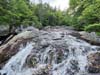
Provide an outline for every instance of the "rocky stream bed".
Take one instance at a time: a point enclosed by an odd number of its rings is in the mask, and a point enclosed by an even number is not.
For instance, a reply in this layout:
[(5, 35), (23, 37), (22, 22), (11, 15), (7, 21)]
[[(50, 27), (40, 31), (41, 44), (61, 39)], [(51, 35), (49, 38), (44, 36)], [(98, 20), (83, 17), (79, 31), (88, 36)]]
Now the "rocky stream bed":
[(21, 33), (18, 34), (8, 41), (0, 46), (0, 75), (100, 75), (100, 37), (98, 36), (93, 32), (91, 33), (75, 31), (75, 30), (69, 27), (62, 27), (56, 26), (58, 27), (47, 27), (41, 30), (39, 30), (33, 27), (28, 28), (24, 29)]

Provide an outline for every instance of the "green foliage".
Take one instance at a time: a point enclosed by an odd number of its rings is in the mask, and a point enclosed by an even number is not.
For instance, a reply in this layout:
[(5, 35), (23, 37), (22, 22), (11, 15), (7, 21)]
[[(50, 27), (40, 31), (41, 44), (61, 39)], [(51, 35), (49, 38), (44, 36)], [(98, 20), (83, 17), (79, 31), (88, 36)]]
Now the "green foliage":
[(67, 12), (63, 12), (59, 10), (53, 8), (48, 4), (47, 3), (43, 4), (41, 2), (38, 4), (34, 4), (34, 3), (32, 4), (28, 1), (30, 0), (8, 0), (10, 1), (6, 0), (1, 0), (0, 3), (0, 24), (7, 25), (11, 26), (9, 27), (12, 28), (12, 26), (16, 27), (22, 25), (33, 25), (38, 28), (42, 28), (42, 27), (46, 26), (50, 25), (48, 26), (63, 25), (69, 25), (73, 24), (72, 21), (73, 21), (72, 18), (73, 17), (71, 17), (67, 14), (65, 13)]
[[(34, 7), (33, 7), (34, 8), (33, 11), (36, 11), (34, 13), (38, 17), (38, 21), (42, 24), (43, 28), (44, 26), (48, 26), (49, 25), (49, 26), (61, 25), (62, 24), (62, 20), (64, 16), (63, 16), (63, 12), (59, 10), (54, 9), (51, 6), (49, 6), (49, 4), (46, 3), (45, 4), (42, 4), (40, 3), (40, 4), (34, 5)], [(35, 7), (35, 8), (34, 7)]]
[(71, 18), (72, 22), (71, 20), (72, 23), (70, 25), (75, 27), (76, 29), (80, 30), (84, 30), (84, 26), (85, 27), (91, 24), (95, 24), (98, 23), (96, 24), (100, 23), (100, 0), (70, 0), (70, 8), (68, 9), (68, 13), (69, 13), (71, 17), (72, 15), (72, 20)]
[(100, 32), (96, 32), (97, 35), (100, 36)]
[(92, 32), (100, 32), (100, 24), (91, 24), (85, 27), (85, 31)]
[(80, 20), (85, 20), (85, 24), (89, 24), (93, 23), (91, 24), (95, 23), (99, 23), (100, 21), (100, 0), (96, 0), (93, 4), (91, 4), (84, 9), (81, 16), (80, 17), (79, 16)]
[(32, 25), (35, 24), (33, 25), (40, 24), (38, 21), (38, 19), (36, 15), (34, 15), (34, 13), (31, 8), (28, 2), (28, 0), (11, 0), (7, 1), (9, 0), (3, 0), (5, 1), (0, 1), (0, 24), (9, 25), (11, 29), (13, 25), (15, 28), (16, 26), (25, 25)]
[(49, 4), (45, 3), (46, 4), (42, 4), (41, 0), (40, 1), (40, 3), (38, 4), (30, 3), (29, 1), (31, 0), (0, 0), (0, 24), (12, 26), (17, 27), (15, 26), (26, 25), (34, 25), (36, 27), (41, 29), (42, 27), (46, 26), (50, 25), (48, 26), (63, 25), (72, 26), (76, 28), (78, 30), (84, 30), (84, 26), (86, 28), (88, 28), (88, 24), (90, 27), (90, 24), (99, 24), (100, 22), (100, 0), (70, 0), (70, 6), (68, 10), (63, 12), (63, 11), (52, 8)]

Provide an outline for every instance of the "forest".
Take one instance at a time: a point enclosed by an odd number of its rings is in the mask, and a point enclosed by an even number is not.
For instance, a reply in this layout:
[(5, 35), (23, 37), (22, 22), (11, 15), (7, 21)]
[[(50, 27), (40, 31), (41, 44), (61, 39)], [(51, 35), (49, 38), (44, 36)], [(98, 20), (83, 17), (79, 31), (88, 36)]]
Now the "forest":
[[(31, 1), (29, 0), (0, 0), (0, 75), (100, 75), (100, 0), (69, 0), (69, 5), (68, 9), (66, 6), (66, 9), (62, 10), (60, 8), (54, 7), (49, 3), (54, 2), (57, 4), (57, 2), (65, 1), (66, 5), (68, 5), (68, 3), (66, 3), (68, 0), (38, 0), (39, 2), (37, 3), (33, 2), (36, 1), (36, 0)], [(48, 1), (48, 3), (43, 2)]]
[(64, 25), (67, 26), (71, 26), (75, 27), (76, 30), (84, 30), (90, 32), (96, 32), (99, 36), (100, 32), (100, 0), (70, 0), (69, 6), (70, 6), (67, 10), (61, 11), (62, 10), (55, 8), (57, 7), (53, 8), (47, 3), (42, 3), (42, 1), (40, 0), (41, 1), (37, 4), (30, 2), (30, 0), (0, 0), (0, 25), (6, 25), (4, 26), (8, 25), (9, 27), (9, 32), (12, 32), (13, 28), (15, 28), (19, 26), (20, 27), (22, 25), (26, 26), (31, 25), (32, 25), (40, 29), (46, 26), (60, 26)]

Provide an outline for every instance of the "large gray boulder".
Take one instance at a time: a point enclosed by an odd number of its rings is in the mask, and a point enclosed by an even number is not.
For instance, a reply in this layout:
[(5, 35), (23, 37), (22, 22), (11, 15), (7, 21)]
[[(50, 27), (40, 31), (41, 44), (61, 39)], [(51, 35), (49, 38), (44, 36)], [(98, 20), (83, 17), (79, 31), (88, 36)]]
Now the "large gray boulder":
[(100, 45), (100, 37), (95, 34), (97, 33), (93, 32), (89, 33), (84, 31), (78, 33), (82, 36), (79, 37), (91, 43), (92, 44), (96, 45)]
[(100, 73), (100, 52), (95, 52), (97, 53), (92, 53), (87, 56), (88, 60), (88, 72), (93, 73)]
[(0, 36), (2, 36), (8, 34), (9, 28), (9, 26), (1, 25), (0, 26)]
[(9, 58), (17, 53), (19, 49), (21, 44), (25, 45), (26, 44), (28, 43), (26, 42), (30, 42), (33, 38), (37, 36), (37, 30), (36, 32), (34, 31), (35, 32), (31, 31), (25, 31), (21, 33), (12, 38), (12, 39), (5, 44), (1, 46), (0, 47), (0, 64), (5, 61), (9, 59)]

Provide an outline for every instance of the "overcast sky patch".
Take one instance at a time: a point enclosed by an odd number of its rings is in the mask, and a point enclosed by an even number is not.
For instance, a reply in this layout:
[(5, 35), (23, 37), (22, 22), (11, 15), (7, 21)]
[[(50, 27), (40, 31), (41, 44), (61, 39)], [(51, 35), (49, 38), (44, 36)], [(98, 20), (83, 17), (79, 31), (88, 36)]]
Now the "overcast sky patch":
[[(42, 0), (43, 3), (49, 3), (54, 9), (55, 7), (61, 10), (64, 10), (68, 8), (69, 6), (69, 0)], [(40, 1), (38, 0), (30, 0), (33, 2), (38, 3)]]

